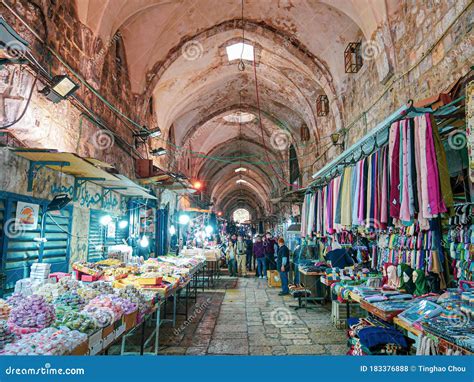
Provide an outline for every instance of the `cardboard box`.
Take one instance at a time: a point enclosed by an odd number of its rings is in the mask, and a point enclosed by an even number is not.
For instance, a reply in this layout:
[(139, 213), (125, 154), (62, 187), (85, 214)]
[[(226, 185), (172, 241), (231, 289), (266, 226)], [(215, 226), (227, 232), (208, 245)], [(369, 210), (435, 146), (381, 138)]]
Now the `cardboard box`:
[(113, 343), (116, 337), (115, 336), (115, 331), (113, 331), (104, 338), (103, 339), (103, 346), (104, 350), (106, 348)]
[(270, 270), (268, 271), (267, 272), (268, 286), (271, 287), (281, 287), (281, 281), (280, 276), (278, 271), (274, 270)]
[(95, 355), (102, 351), (103, 347), (103, 340), (101, 339), (100, 341), (96, 343), (91, 347), (89, 347), (89, 355)]
[(102, 330), (102, 339), (104, 339), (108, 336), (115, 330), (114, 323), (113, 323), (108, 326), (104, 327)]
[(78, 356), (87, 354), (89, 350), (89, 344), (87, 340), (77, 346), (72, 350), (70, 354), (73, 355), (78, 355)]
[(125, 314), (123, 318), (125, 326), (125, 330), (128, 331), (134, 327), (135, 325), (136, 327), (138, 312), (138, 310), (126, 315)]

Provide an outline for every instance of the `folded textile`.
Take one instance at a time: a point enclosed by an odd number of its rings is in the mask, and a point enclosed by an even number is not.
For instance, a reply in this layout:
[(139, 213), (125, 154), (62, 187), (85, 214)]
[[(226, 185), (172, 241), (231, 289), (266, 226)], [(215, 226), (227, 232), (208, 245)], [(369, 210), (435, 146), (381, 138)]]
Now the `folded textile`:
[(358, 336), (362, 345), (363, 345), (370, 349), (379, 345), (386, 344), (395, 344), (400, 346), (405, 349), (407, 348), (407, 344), (404, 336), (398, 331), (394, 329), (389, 328), (375, 327), (367, 327), (362, 329), (358, 332)]

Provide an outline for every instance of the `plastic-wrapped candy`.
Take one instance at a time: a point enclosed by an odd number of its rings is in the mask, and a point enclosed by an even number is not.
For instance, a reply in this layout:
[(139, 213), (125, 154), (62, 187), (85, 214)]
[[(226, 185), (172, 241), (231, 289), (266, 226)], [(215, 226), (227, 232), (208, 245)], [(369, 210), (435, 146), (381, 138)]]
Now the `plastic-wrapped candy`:
[(0, 320), (7, 320), (9, 316), (11, 309), (10, 305), (4, 300), (2, 299), (0, 299)]
[(83, 298), (86, 303), (87, 303), (93, 299), (101, 294), (99, 290), (88, 287), (85, 287), (77, 289), (77, 293)]
[(6, 345), (2, 355), (61, 355), (69, 353), (78, 345), (87, 339), (87, 335), (74, 330), (70, 330), (66, 328), (61, 329), (53, 328), (46, 328), (36, 333), (26, 335), (18, 341)]
[(56, 321), (55, 325), (61, 327), (66, 327), (72, 330), (76, 330), (83, 333), (90, 334), (97, 331), (98, 327), (97, 323), (93, 317), (85, 313), (72, 311), (66, 311), (62, 317)]
[(86, 305), (85, 301), (76, 291), (72, 291), (64, 294), (60, 296), (55, 300), (55, 304), (64, 305), (69, 307), (73, 310), (79, 311), (80, 310)]
[(105, 307), (91, 306), (89, 305), (84, 308), (83, 313), (87, 314), (94, 318), (98, 326), (102, 328), (108, 326), (114, 322), (114, 312), (110, 309)]
[(65, 278), (61, 278), (58, 283), (59, 284), (67, 291), (71, 291), (76, 290), (79, 288), (80, 288), (80, 282), (71, 277), (63, 277)]
[(93, 306), (96, 307), (101, 307), (110, 309), (113, 312), (114, 316), (114, 321), (115, 321), (119, 320), (122, 316), (123, 315), (123, 311), (120, 305), (112, 300), (110, 297), (106, 296), (98, 296), (89, 302), (89, 303), (86, 307), (86, 309)]
[(15, 335), (11, 331), (9, 327), (8, 326), (7, 321), (3, 320), (0, 320), (0, 349), (3, 349), (6, 344), (11, 343), (15, 339)]
[(129, 314), (136, 311), (138, 308), (137, 304), (128, 299), (123, 298), (116, 295), (108, 295), (108, 297), (110, 297), (114, 303), (119, 305), (122, 309), (123, 310), (123, 314)]
[(16, 307), (21, 302), (25, 299), (25, 296), (23, 294), (16, 292), (7, 298), (6, 303), (12, 308)]
[(61, 295), (65, 293), (66, 293), (66, 289), (63, 284), (59, 283), (47, 283), (43, 285), (36, 291), (36, 293), (35, 294), (43, 296), (47, 302), (52, 302), (56, 299)]
[(114, 289), (111, 284), (103, 281), (96, 281), (98, 282), (94, 282), (89, 285), (90, 288), (97, 290), (101, 293), (99, 294), (112, 294), (114, 293)]
[[(12, 329), (16, 331), (19, 334), (24, 334), (29, 331), (28, 328), (37, 329), (41, 329), (51, 325), (51, 324), (55, 319), (55, 311), (53, 305), (47, 303), (43, 296), (32, 295), (23, 298), (21, 302), (11, 310), (8, 322)], [(24, 328), (28, 330), (22, 330), (21, 328)]]
[(129, 300), (138, 305), (138, 309), (140, 312), (145, 313), (149, 310), (150, 306), (147, 302), (146, 298), (143, 295), (137, 288), (131, 285), (127, 285), (124, 289), (120, 289), (118, 293), (118, 296)]

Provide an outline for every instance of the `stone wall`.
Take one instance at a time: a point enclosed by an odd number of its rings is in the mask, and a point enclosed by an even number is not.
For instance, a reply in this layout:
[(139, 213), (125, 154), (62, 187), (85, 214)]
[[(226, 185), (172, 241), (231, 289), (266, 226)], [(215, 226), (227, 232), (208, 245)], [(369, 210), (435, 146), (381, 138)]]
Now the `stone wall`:
[(384, 86), (381, 82), (376, 67), (376, 60), (366, 60), (361, 70), (357, 74), (349, 75), (342, 95), (345, 126), (350, 128), (345, 142), (350, 146), (410, 99), (417, 101), (439, 94), (469, 71), (474, 58), (474, 37), (472, 30), (474, 19), (474, 5), (465, 10), (469, 0), (431, 0), (425, 1), (407, 2), (390, 17), (390, 29), (393, 43), (394, 63), (393, 61), (394, 73)]

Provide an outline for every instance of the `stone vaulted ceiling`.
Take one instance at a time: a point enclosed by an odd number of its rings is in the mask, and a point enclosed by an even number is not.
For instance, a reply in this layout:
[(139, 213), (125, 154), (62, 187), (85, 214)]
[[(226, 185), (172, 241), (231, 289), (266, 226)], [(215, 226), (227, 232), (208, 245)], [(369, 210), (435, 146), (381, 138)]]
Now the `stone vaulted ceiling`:
[[(284, 184), (281, 178), (288, 180), (288, 149), (291, 142), (299, 155), (303, 151), (299, 129), (303, 123), (309, 128), (312, 146), (317, 147), (323, 135), (327, 135), (315, 116), (317, 95), (326, 94), (330, 102), (330, 115), (326, 124), (330, 132), (343, 127), (341, 94), (345, 79), (343, 53), (348, 42), (370, 39), (387, 17), (386, 1), (380, 0), (244, 0), (243, 23), (241, 0), (77, 0), (78, 16), (106, 46), (119, 33), (123, 40), (132, 91), (143, 98), (143, 114), (151, 100), (157, 123), (164, 132), (164, 137), (174, 141), (173, 155), (182, 154), (194, 157), (196, 165), (187, 174), (203, 181), (206, 194), (223, 210), (230, 214), (235, 208), (245, 206), (261, 215), (272, 212), (270, 198), (278, 194)], [(238, 60), (229, 62), (226, 53), (226, 46), (242, 41), (242, 27), (245, 31), (245, 42), (255, 47), (255, 67), (247, 61), (243, 71), (238, 69)], [(239, 110), (259, 117), (254, 70), (257, 74), (260, 100), (261, 126), (258, 118), (243, 124), (225, 121), (224, 117)], [(243, 173), (234, 172), (240, 165), (248, 169)], [(236, 183), (239, 178), (245, 182)], [(174, 137), (170, 136), (171, 126)]]

